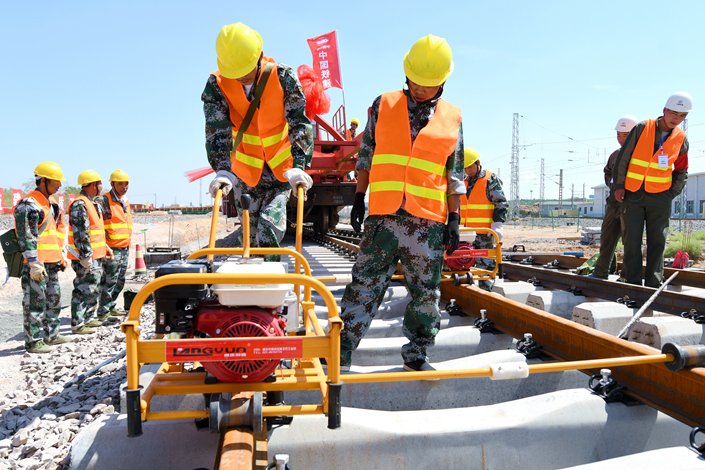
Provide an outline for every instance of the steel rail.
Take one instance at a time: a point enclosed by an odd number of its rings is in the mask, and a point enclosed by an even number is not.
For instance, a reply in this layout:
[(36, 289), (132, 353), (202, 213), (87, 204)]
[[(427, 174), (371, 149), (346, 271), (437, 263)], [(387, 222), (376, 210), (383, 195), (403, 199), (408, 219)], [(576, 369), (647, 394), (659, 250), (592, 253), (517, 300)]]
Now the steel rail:
[[(654, 292), (653, 288), (586, 277), (559, 270), (513, 263), (503, 263), (504, 277), (513, 280), (522, 280), (526, 281), (533, 278), (540, 280), (542, 285), (551, 288), (574, 291), (578, 290), (582, 295), (615, 301), (626, 296), (640, 304), (646, 302)], [(651, 307), (655, 310), (676, 315), (692, 310), (702, 311), (705, 299), (685, 292), (678, 292), (665, 290), (653, 302)]]
[[(506, 298), (494, 293), (489, 293), (475, 287), (466, 285), (456, 286), (451, 283), (442, 283), (441, 288), (443, 299), (453, 298), (469, 313), (478, 312), (480, 308), (487, 310), (487, 316), (499, 330), (516, 338), (530, 332), (546, 353), (564, 361), (599, 359), (629, 356), (659, 354), (656, 349), (639, 343), (629, 342)], [(705, 367), (673, 372), (660, 364), (644, 364), (625, 367), (615, 367), (612, 371), (613, 377), (622, 385), (626, 386), (629, 394), (650, 405), (691, 426), (705, 424), (705, 403), (702, 398), (705, 387)], [(589, 370), (591, 374), (599, 371)]]
[[(517, 252), (511, 252), (503, 251), (503, 256), (505, 263), (514, 262), (519, 262), (530, 257), (533, 259), (534, 265), (544, 265), (557, 260), (560, 268), (567, 269), (575, 269), (582, 265), (588, 259), (584, 257), (579, 257), (557, 253), (548, 253), (542, 252), (537, 254)], [(678, 277), (674, 280), (673, 285), (683, 285), (705, 289), (705, 271), (699, 271), (669, 268), (664, 268), (664, 277), (668, 278), (675, 272), (679, 273)], [(621, 261), (616, 268), (621, 270)]]

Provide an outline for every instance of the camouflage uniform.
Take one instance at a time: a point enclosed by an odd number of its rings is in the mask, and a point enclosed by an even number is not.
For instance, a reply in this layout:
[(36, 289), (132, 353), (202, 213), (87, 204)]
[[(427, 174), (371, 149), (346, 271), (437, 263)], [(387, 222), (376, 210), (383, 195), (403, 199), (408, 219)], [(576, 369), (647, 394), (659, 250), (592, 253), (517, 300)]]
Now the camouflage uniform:
[[(265, 164), (259, 181), (256, 187), (250, 187), (238, 179), (233, 189), (237, 209), (240, 216), (242, 212), (239, 202), (240, 195), (244, 193), (251, 194), (253, 201), (250, 208), (251, 239), (254, 247), (279, 247), (286, 230), (286, 205), (291, 192), (289, 183), (279, 181), (273, 174), (269, 166)], [(215, 77), (210, 75), (202, 95), (205, 119), (206, 148), (209, 164), (216, 172), (220, 170), (232, 171), (231, 164), (231, 154), (233, 142), (232, 125), (227, 101), (219, 87)], [(313, 135), (310, 121), (305, 115), (305, 97), (298, 79), (291, 68), (282, 64), (277, 64), (277, 76), (284, 93), (284, 111), (288, 126), (288, 131), (294, 168), (304, 169), (310, 165), (313, 149)], [(252, 85), (247, 98), (251, 101), (254, 96), (256, 85)], [(242, 237), (240, 228), (238, 239)], [(276, 79), (273, 75), (268, 80)]]
[(599, 257), (594, 266), (593, 275), (600, 278), (607, 279), (610, 268), (617, 268), (614, 262), (616, 246), (622, 234), (621, 219), (622, 205), (615, 200), (613, 192), (613, 174), (619, 150), (615, 150), (610, 156), (604, 169), (604, 173), (605, 183), (610, 191), (606, 201), (605, 212), (601, 227)]
[[(118, 248), (112, 247), (113, 259), (107, 258), (103, 258), (103, 273), (100, 282), (100, 299), (97, 314), (99, 316), (107, 315), (111, 310), (115, 308), (119, 294), (123, 290), (129, 261), (129, 248)], [(99, 200), (102, 206), (105, 220), (110, 219), (110, 206), (107, 196), (101, 196)], [(123, 208), (126, 210), (125, 204), (117, 195), (112, 188), (111, 193), (114, 200), (119, 201), (123, 204)]]
[[(487, 180), (486, 195), (489, 201), (494, 204), (493, 222), (505, 223), (508, 207), (508, 203), (503, 191), (501, 179), (494, 173)], [(489, 234), (480, 234), (478, 233), (473, 243), (473, 248), (478, 249), (490, 249), (494, 248), (494, 237)], [(476, 258), (474, 266), (481, 269), (494, 270), (496, 263), (494, 259), (486, 258)], [(467, 188), (466, 195), (469, 196), (477, 180), (486, 174), (486, 170), (480, 168), (480, 171), (471, 179), (467, 180)], [(479, 287), (487, 291), (491, 291), (495, 281), (479, 281)]]
[[(103, 259), (92, 259), (92, 267), (88, 269), (84, 268), (78, 260), (72, 260), (71, 264), (76, 276), (73, 282), (74, 288), (72, 292), (71, 309), (72, 318), (71, 323), (73, 330), (97, 318), (96, 309), (100, 293), (99, 287), (102, 275), (103, 265)], [(79, 258), (87, 258), (92, 256), (93, 252), (90, 242), (90, 227), (88, 213), (83, 201), (77, 200), (70, 206), (69, 217), (70, 228), (73, 232), (74, 243), (78, 252)], [(100, 216), (104, 213), (101, 204), (93, 203)]]
[[(22, 303), (23, 309), (25, 346), (29, 350), (39, 341), (47, 342), (58, 336), (60, 323), (59, 317), (60, 309), (60, 287), (58, 279), (59, 263), (43, 263), (48, 276), (42, 281), (31, 280), (29, 267), (26, 263), (22, 268), (21, 285), (24, 293)], [(19, 246), (25, 259), (37, 257), (37, 249), (38, 229), (43, 217), (43, 211), (34, 199), (28, 198), (19, 202), (14, 211), (15, 222)], [(58, 217), (56, 210), (52, 207), (52, 216)]]
[(99, 284), (100, 288), (100, 300), (97, 315), (102, 316), (107, 314), (116, 307), (117, 299), (125, 284), (125, 277), (129, 260), (129, 248), (112, 248), (113, 255), (113, 259), (107, 258), (103, 258), (103, 273)]
[[(401, 354), (405, 363), (426, 359), (426, 349), (433, 344), (440, 327), (440, 279), (443, 260), (443, 244), (444, 224), (411, 215), (402, 208), (392, 215), (371, 215), (365, 219), (363, 237), (357, 259), (352, 270), (352, 282), (346, 287), (341, 303), (341, 316), (345, 326), (341, 334), (341, 365), (350, 365), (353, 352), (366, 332), (380, 305), (398, 261), (402, 264), (406, 286), (412, 298), (405, 311), (403, 326), (403, 333), (410, 341), (402, 347)], [(357, 170), (370, 170), (375, 147), (375, 131), (381, 99), (381, 95), (373, 102), (358, 157)], [(463, 182), (464, 165), (462, 127), (461, 123), (455, 152), (449, 156), (446, 164), (448, 183), (448, 194), (463, 194), (465, 189)], [(422, 103), (415, 103), (406, 93), (412, 142), (433, 116), (439, 97)]]

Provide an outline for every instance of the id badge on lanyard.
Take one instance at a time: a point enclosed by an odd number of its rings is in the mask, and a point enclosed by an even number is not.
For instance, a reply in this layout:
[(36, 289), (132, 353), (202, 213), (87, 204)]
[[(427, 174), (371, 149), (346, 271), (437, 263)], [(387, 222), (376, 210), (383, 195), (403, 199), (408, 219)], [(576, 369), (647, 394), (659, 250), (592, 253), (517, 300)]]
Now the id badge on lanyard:
[(657, 156), (658, 160), (658, 167), (661, 169), (665, 169), (669, 167), (669, 159), (668, 155), (664, 153), (662, 148), (661, 147), (660, 152)]

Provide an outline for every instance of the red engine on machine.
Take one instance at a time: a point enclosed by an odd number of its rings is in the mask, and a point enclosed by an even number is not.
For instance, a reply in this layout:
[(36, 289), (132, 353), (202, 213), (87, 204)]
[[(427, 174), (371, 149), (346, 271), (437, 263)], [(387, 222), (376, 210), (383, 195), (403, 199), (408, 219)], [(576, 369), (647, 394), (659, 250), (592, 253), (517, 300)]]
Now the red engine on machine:
[[(252, 307), (200, 306), (195, 321), (195, 329), (212, 338), (250, 337), (268, 337), (285, 336), (286, 323), (284, 319), (278, 316), (276, 309), (268, 309)], [(219, 380), (223, 382), (261, 382), (271, 375), (279, 364), (279, 360), (242, 360), (207, 362), (203, 362), (204, 368)]]
[(474, 249), (472, 244), (467, 242), (460, 242), (457, 249), (450, 255), (444, 254), (444, 262), (450, 271), (466, 271), (475, 265), (475, 255), (473, 251)]

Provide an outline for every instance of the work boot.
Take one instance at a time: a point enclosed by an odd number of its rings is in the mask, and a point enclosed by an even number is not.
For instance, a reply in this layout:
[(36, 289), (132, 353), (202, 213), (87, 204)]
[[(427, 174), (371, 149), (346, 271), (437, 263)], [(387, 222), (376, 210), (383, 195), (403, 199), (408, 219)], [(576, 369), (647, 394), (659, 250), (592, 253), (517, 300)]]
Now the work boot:
[(85, 323), (85, 326), (93, 328), (97, 327), (102, 326), (103, 323), (104, 322), (99, 319), (94, 319)]
[[(406, 371), (435, 371), (436, 369), (432, 366), (425, 360), (420, 359), (410, 362), (405, 362), (403, 368)], [(440, 379), (434, 378), (425, 379), (423, 380), (430, 381), (437, 381)]]
[(27, 348), (27, 352), (32, 353), (41, 354), (50, 353), (53, 349), (53, 348), (45, 343), (41, 340), (35, 342), (31, 347)]
[(115, 307), (117, 308), (110, 309), (109, 313), (111, 317), (121, 317), (125, 316), (127, 312), (124, 309)]
[(65, 336), (61, 335), (56, 335), (55, 337), (48, 339), (46, 343), (49, 345), (56, 345), (68, 343), (73, 341), (71, 339)]
[(106, 312), (105, 314), (97, 316), (97, 320), (101, 322), (101, 324), (111, 318), (111, 316), (110, 312)]
[(95, 329), (90, 327), (86, 325), (81, 326), (76, 328), (72, 328), (72, 332), (73, 334), (82, 335), (86, 335), (95, 333), (96, 331)]

